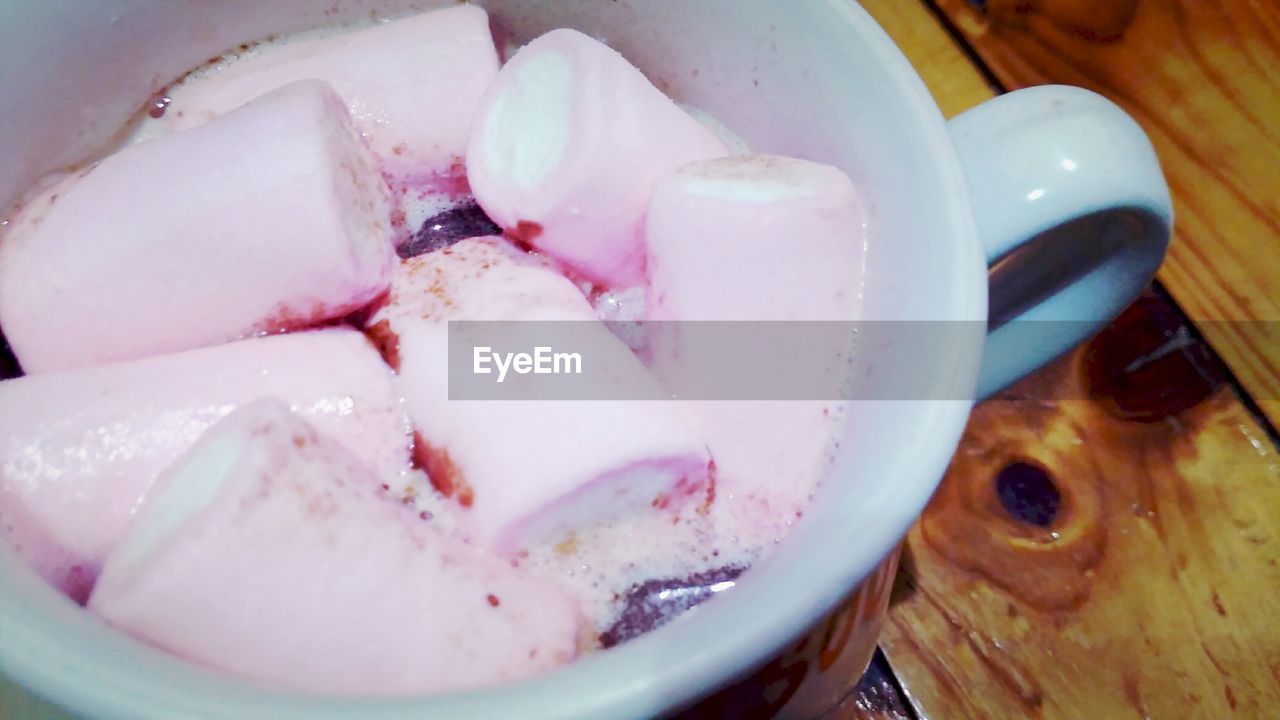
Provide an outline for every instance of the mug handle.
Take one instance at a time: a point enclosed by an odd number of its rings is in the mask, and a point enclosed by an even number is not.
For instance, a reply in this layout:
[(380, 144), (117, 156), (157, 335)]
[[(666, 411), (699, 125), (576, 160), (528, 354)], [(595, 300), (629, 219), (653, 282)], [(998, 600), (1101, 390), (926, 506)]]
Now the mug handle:
[(969, 189), (977, 231), (989, 265), (989, 328), (978, 384), (978, 399), (988, 397), (1073, 348), (1109, 323), (1147, 286), (1163, 258), (1171, 236), (1173, 215), (1169, 192), (1154, 149), (1140, 126), (1117, 106), (1096, 93), (1076, 87), (1048, 85), (1019, 90), (995, 98), (950, 120), (949, 126)]

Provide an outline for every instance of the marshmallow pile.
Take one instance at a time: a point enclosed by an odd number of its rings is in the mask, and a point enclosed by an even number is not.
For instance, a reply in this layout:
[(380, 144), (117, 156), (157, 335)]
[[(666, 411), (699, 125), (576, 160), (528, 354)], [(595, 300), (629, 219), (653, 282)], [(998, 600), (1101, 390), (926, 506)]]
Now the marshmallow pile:
[[(15, 208), (0, 236), (0, 327), (26, 375), (0, 382), (0, 536), (48, 583), (113, 625), (158, 648), (245, 677), (301, 691), (347, 695), (402, 695), (463, 689), (531, 677), (593, 648), (610, 618), (593, 617), (564, 575), (523, 560), (543, 549), (573, 564), (576, 539), (618, 524), (640, 545), (689, 521), (736, 539), (761, 515), (716, 512), (728, 503), (788, 517), (802, 513), (838, 427), (827, 405), (619, 399), (456, 399), (449, 390), (451, 321), (572, 322), (611, 383), (664, 398), (683, 351), (679, 333), (664, 335), (639, 355), (603, 322), (591, 296), (639, 297), (650, 320), (853, 320), (863, 262), (862, 212), (851, 180), (834, 168), (800, 160), (729, 152), (738, 144), (689, 115), (607, 45), (572, 30), (555, 30), (528, 43), (502, 66), (483, 9), (461, 5), (344, 32), (316, 33), (242, 51), (172, 87), (135, 142), (89, 165), (45, 180)], [(502, 234), (471, 237), (401, 260), (396, 248), (423, 218), (409, 205), (430, 194), (443, 206), (473, 200)]]

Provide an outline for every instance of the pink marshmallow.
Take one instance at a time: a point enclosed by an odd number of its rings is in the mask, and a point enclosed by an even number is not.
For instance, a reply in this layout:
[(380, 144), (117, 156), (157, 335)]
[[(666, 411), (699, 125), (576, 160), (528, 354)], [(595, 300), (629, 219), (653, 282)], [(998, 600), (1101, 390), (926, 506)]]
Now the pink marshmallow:
[(678, 403), (628, 400), (550, 400), (514, 393), (498, 400), (450, 400), (448, 320), (529, 321), (525, 329), (537, 328), (535, 321), (574, 321), (574, 348), (557, 348), (581, 353), (585, 365), (609, 369), (599, 388), (602, 394), (620, 387), (654, 399), (666, 395), (630, 350), (597, 319), (589, 303), (572, 283), (537, 259), (523, 254), (499, 238), (476, 238), (405, 262), (393, 285), (390, 304), (375, 315), (373, 327), (394, 336), (400, 365), (399, 386), (422, 442), (419, 455), (435, 487), (464, 504), (460, 527), (474, 541), (503, 553), (513, 553), (538, 543), (555, 544), (581, 530), (602, 525), (625, 515), (682, 507), (685, 500), (704, 496), (709, 460), (705, 447)]
[(467, 166), (470, 184), (478, 203), (494, 221), (531, 246), (553, 256), (589, 280), (615, 287), (640, 284), (644, 279), (645, 259), (643, 221), (652, 186), (660, 176), (687, 162), (726, 155), (729, 151), (717, 136), (683, 111), (614, 50), (578, 32), (562, 28), (543, 35), (525, 46), (506, 64), (480, 102), (468, 149)]
[(410, 429), (384, 362), (359, 332), (337, 329), (248, 340), (208, 349), (50, 375), (29, 376), (0, 383), (0, 532), (47, 581), (82, 601), (103, 560), (130, 523), (137, 503), (159, 472), (190, 445), (203, 430), (236, 407), (266, 395), (282, 399), (388, 479), (403, 475), (409, 468)]
[(190, 349), (343, 316), (361, 307), (385, 291), (395, 257), (391, 243), (389, 193), (367, 149), (354, 132), (342, 102), (320, 81), (305, 81), (283, 88), (200, 128), (134, 145), (84, 170), (31, 202), (0, 242), (0, 324), (26, 373), (51, 372)]
[(344, 99), (359, 131), (392, 171), (445, 174), (461, 163), (478, 99), (498, 72), (499, 62), (484, 9), (473, 5), (463, 5), (378, 24), (366, 29), (320, 37), (291, 39), (283, 44), (263, 46), (230, 63), (169, 90), (170, 103), (160, 123), (176, 129), (194, 126), (238, 107), (271, 90), (301, 79), (316, 78), (330, 83)]
[[(856, 321), (863, 268), (865, 218), (853, 182), (836, 168), (796, 159), (750, 155), (689, 164), (662, 179), (655, 187), (647, 219), (650, 284), (648, 302), (650, 318), (660, 321)], [(843, 402), (802, 401), (756, 402), (696, 401), (687, 404), (711, 450), (723, 491), (752, 499), (780, 518), (802, 512), (828, 463), (828, 453), (843, 420)], [(680, 387), (681, 358), (697, 340), (698, 326), (659, 325), (653, 326), (651, 367), (660, 379)], [(830, 367), (842, 368), (844, 359), (836, 352)]]
[(522, 679), (571, 660), (575, 656), (579, 620), (576, 606), (554, 587), (526, 577), (508, 563), (483, 555), (444, 535), (417, 514), (378, 494), (373, 471), (273, 399), (244, 406), (209, 429), (162, 477), (143, 503), (137, 522), (108, 559), (88, 606), (107, 621), (150, 643), (210, 666), (291, 689), (334, 695), (402, 695), (446, 691)]
[(672, 320), (849, 321), (855, 319), (862, 278), (864, 216), (853, 181), (837, 168), (803, 160), (773, 156), (745, 155), (689, 164), (661, 179), (654, 190), (647, 221), (650, 281), (649, 308), (653, 319)]

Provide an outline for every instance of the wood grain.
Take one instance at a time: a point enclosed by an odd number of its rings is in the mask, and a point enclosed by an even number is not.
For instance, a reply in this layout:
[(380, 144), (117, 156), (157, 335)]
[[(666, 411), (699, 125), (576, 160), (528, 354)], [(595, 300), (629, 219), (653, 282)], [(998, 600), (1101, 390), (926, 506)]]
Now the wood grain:
[[(984, 12), (968, 0), (935, 0), (998, 79), (1009, 89), (1054, 82), (1093, 88), (1122, 105), (1143, 125), (1160, 154), (1175, 201), (1176, 238), (1159, 278), (1203, 331), (1274, 425), (1280, 425), (1280, 225), (1280, 15), (1280, 2), (1259, 0), (986, 0)], [(908, 40), (914, 58), (929, 57)]]
[[(1149, 297), (1126, 314), (1112, 332), (1010, 390), (1005, 401), (986, 402), (976, 410), (948, 477), (908, 541), (908, 556), (882, 644), (908, 694), (925, 717), (1265, 717), (1280, 704), (1280, 566), (1280, 462), (1263, 429), (1244, 411), (1203, 346), (1193, 345), (1163, 356), (1154, 377), (1117, 379), (1135, 358), (1158, 355), (1178, 311), (1159, 298)], [(999, 497), (997, 481), (1003, 469), (1017, 462), (1044, 467), (1060, 495), (1057, 515), (1046, 527), (1019, 521)], [(1054, 401), (1093, 394), (1097, 400)]]
[[(1264, 717), (1280, 703), (1280, 599), (1280, 469), (1276, 447), (1225, 379), (1214, 354), (1190, 335), (1178, 310), (1156, 295), (1147, 297), (1093, 344), (1024, 381), (1006, 396), (1023, 399), (980, 405), (937, 497), (910, 536), (882, 645), (913, 706), (921, 717)], [(1275, 142), (1251, 157), (1252, 145), (1277, 137), (1259, 118), (1274, 114), (1275, 83), (1257, 67), (1274, 68), (1275, 3), (1171, 1), (988, 0), (985, 18), (961, 0), (939, 3), (1009, 87), (1051, 80), (1091, 86), (1126, 104), (1153, 135), (1174, 190), (1181, 229), (1162, 277), (1273, 419), (1277, 414), (1275, 325), (1210, 323), (1207, 319), (1277, 319), (1274, 216), (1277, 202)], [(862, 1), (903, 48), (949, 116), (970, 107), (993, 92), (963, 52), (938, 40), (943, 30), (923, 2)], [(1000, 497), (1002, 470), (1016, 464), (1043, 469), (1057, 491), (1057, 509), (1008, 505)], [(1238, 18), (1245, 4), (1259, 27), (1224, 27), (1222, 17)], [(1035, 521), (1052, 517), (1046, 528), (1016, 519), (1014, 510)], [(1217, 24), (1193, 27), (1205, 13), (1217, 15)]]

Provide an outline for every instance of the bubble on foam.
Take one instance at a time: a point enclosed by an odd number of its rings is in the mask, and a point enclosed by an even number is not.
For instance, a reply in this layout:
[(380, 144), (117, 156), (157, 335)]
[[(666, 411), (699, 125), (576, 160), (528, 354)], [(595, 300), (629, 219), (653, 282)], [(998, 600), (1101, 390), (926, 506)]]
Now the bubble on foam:
[(644, 319), (646, 312), (646, 289), (643, 285), (601, 292), (591, 299), (597, 315), (601, 320), (616, 322), (634, 322)]
[[(560, 543), (533, 547), (521, 562), (530, 572), (554, 579), (580, 600), (582, 611), (598, 634), (613, 625), (622, 608), (622, 603), (631, 588), (657, 578), (687, 577), (707, 569), (712, 563), (748, 565), (755, 560), (755, 551), (720, 540), (712, 519), (691, 508), (677, 516), (656, 512), (635, 513), (610, 524), (580, 531)], [(720, 554), (714, 558), (709, 558), (708, 548), (716, 548)]]
[[(589, 627), (598, 635), (611, 631), (627, 609), (630, 596), (638, 589), (656, 581), (672, 585), (687, 577), (692, 585), (699, 585), (699, 578), (726, 568), (749, 568), (789, 531), (792, 520), (769, 516), (767, 506), (752, 497), (720, 492), (709, 506), (697, 501), (686, 502), (676, 511), (647, 510), (623, 516), (610, 523), (582, 529), (555, 542), (535, 544), (513, 562), (532, 575), (549, 579), (577, 600)], [(468, 510), (433, 489), (425, 473), (414, 469), (386, 482), (382, 491), (390, 501), (406, 506), (447, 534), (457, 534)], [(678, 598), (669, 606), (651, 608), (657, 615), (682, 613), (686, 598)]]
[(455, 535), (459, 532), (462, 508), (453, 500), (444, 496), (432, 486), (426, 473), (416, 468), (402, 472), (399, 476), (384, 479), (381, 491), (388, 500), (404, 507), (418, 516), (420, 521), (430, 523), (444, 534)]
[(646, 315), (646, 288), (642, 286), (633, 287), (596, 293), (590, 297), (597, 317), (604, 321), (609, 330), (629, 347), (635, 353), (644, 353), (648, 346), (647, 330), (643, 322)]
[[(615, 625), (626, 608), (629, 594), (647, 583), (691, 578), (691, 582), (711, 571), (728, 567), (749, 568), (789, 530), (789, 522), (761, 515), (768, 508), (751, 498), (722, 493), (708, 507), (699, 502), (687, 502), (676, 512), (648, 510), (623, 516), (611, 523), (582, 529), (556, 542), (535, 544), (515, 562), (532, 575), (547, 578), (577, 599), (590, 627), (599, 635)], [(405, 506), (447, 534), (457, 534), (468, 510), (433, 489), (425, 473), (414, 469), (386, 482), (383, 491), (389, 500)], [(682, 609), (674, 604), (670, 612), (677, 613)]]
[(451, 195), (430, 187), (414, 187), (402, 185), (393, 190), (393, 200), (397, 202), (403, 217), (403, 229), (410, 236), (417, 232), (427, 220), (449, 210), (462, 207), (473, 202), (470, 195)]
[(700, 503), (687, 503), (678, 512), (646, 511), (622, 517), (612, 523), (584, 530), (559, 543), (532, 547), (520, 564), (531, 572), (554, 579), (580, 601), (584, 614), (598, 633), (604, 633), (619, 620), (631, 591), (655, 580), (693, 579), (724, 567), (749, 568), (789, 532), (795, 518), (782, 518), (769, 514), (767, 506), (754, 497), (720, 493), (707, 507)]

